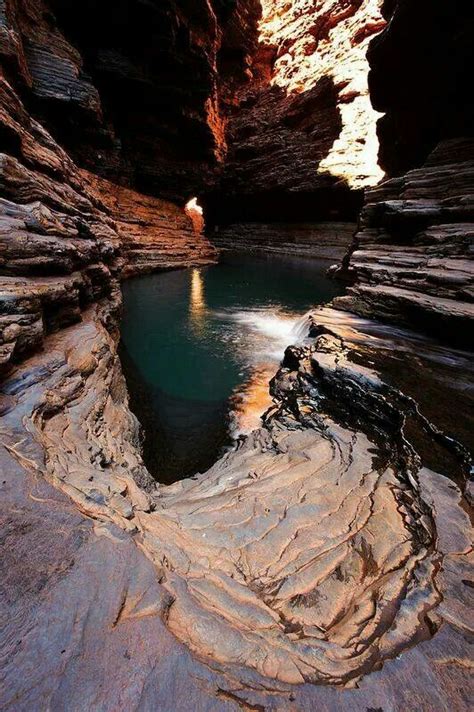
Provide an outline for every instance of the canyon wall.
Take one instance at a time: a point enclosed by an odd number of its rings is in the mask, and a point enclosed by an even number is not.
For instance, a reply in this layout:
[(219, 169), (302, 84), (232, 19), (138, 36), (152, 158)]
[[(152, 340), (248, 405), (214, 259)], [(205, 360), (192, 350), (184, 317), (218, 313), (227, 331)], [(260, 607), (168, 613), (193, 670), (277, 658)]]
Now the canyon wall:
[[(258, 248), (266, 240), (254, 223), (273, 223), (273, 232), (283, 234), (275, 240), (279, 245), (285, 242), (284, 234), (291, 223), (314, 223), (312, 242), (317, 257), (321, 221), (347, 222), (348, 232), (355, 229), (355, 219), (362, 203), (363, 187), (377, 183), (383, 174), (377, 163), (376, 113), (371, 106), (367, 80), (368, 68), (366, 54), (371, 38), (385, 26), (378, 0), (328, 1), (315, 3), (305, 0), (289, 3), (278, 0), (265, 0), (257, 27), (258, 35), (247, 59), (248, 69), (246, 80), (234, 86), (232, 96), (223, 105), (226, 121), (227, 157), (216, 191), (204, 196), (209, 220), (221, 228), (211, 237), (217, 246), (226, 247), (230, 238), (235, 245)], [(297, 229), (287, 240), (297, 250), (301, 230)], [(338, 257), (348, 243), (344, 238), (334, 256)], [(328, 254), (323, 236), (320, 257)], [(305, 253), (307, 240), (303, 240), (300, 253)], [(341, 234), (336, 224), (333, 235)]]
[(231, 1), (216, 2), (216, 10), (206, 1), (169, 0), (143, 3), (138, 0), (96, 2), (25, 0), (4, 0), (0, 13), (0, 51), (7, 74), (16, 81), (23, 98), (28, 97), (28, 108), (48, 129), (79, 165), (115, 182), (124, 183), (140, 191), (175, 199), (189, 198), (210, 181), (223, 156), (223, 137), (217, 97), (217, 57), (222, 31), (220, 25)]
[(392, 177), (367, 190), (358, 232), (338, 274), (356, 282), (347, 295), (336, 300), (338, 307), (414, 326), (461, 346), (472, 348), (474, 319), (474, 266), (472, 255), (474, 231), (474, 107), (472, 95), (465, 90), (466, 74), (474, 61), (474, 7), (463, 3), (412, 3), (400, 0), (391, 4), (391, 20), (386, 30), (372, 41), (369, 52), (371, 97), (376, 108), (387, 113), (378, 122), (381, 164)]
[[(9, 1), (1, 5), (0, 52), (3, 62), (0, 78), (0, 133), (2, 140), (0, 159), (1, 196), (0, 227), (2, 297), (0, 303), (1, 338), (1, 363), (4, 368), (42, 346), (45, 334), (81, 320), (81, 310), (96, 301), (106, 297), (120, 305), (119, 279), (126, 276), (159, 269), (208, 263), (215, 259), (215, 251), (204, 236), (195, 231), (191, 220), (180, 206), (120, 185), (117, 181), (134, 185), (142, 181), (122, 170), (123, 164), (132, 161), (122, 151), (115, 162), (107, 152), (100, 156), (117, 182), (112, 182), (79, 166), (53, 136), (64, 139), (79, 160), (86, 153), (90, 157), (82, 162), (100, 171), (92, 140), (101, 141), (106, 123), (100, 94), (85, 71), (82, 57), (60, 31), (50, 10), (40, 2)], [(141, 155), (135, 152), (132, 163), (141, 165)], [(187, 110), (179, 101), (176, 110)]]
[(286, 255), (295, 255), (328, 261), (328, 266), (334, 261), (341, 261), (351, 243), (357, 224), (350, 222), (323, 222), (319, 223), (291, 222), (279, 222), (258, 222), (236, 223), (225, 226), (215, 226), (214, 231), (209, 233), (209, 239), (220, 249), (254, 251)]

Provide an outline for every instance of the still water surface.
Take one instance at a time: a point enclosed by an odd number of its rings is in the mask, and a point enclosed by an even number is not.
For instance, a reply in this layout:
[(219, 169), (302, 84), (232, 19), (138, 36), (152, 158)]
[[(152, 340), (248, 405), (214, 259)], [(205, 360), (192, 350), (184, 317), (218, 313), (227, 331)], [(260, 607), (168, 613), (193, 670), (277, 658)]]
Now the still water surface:
[(301, 338), (302, 318), (311, 307), (329, 300), (341, 291), (340, 286), (324, 276), (329, 263), (288, 257), (225, 254), (218, 265), (139, 277), (123, 284), (124, 306), (121, 354), (131, 396), (132, 408), (142, 423), (146, 434), (144, 452), (147, 465), (160, 482), (171, 482), (207, 469), (236, 436), (258, 427), (260, 415), (269, 407), (268, 382), (275, 372), (287, 346)]

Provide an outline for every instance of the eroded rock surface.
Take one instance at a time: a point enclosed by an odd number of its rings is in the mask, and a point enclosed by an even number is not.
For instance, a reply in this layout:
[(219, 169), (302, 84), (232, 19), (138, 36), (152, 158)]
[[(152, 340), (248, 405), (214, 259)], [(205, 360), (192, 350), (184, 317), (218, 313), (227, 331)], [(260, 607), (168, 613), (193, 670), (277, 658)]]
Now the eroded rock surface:
[(3, 185), (0, 203), (1, 288), (0, 313), (0, 360), (3, 368), (42, 345), (45, 333), (78, 321), (85, 306), (106, 296), (119, 305), (119, 279), (124, 276), (159, 269), (208, 263), (215, 260), (216, 252), (204, 236), (196, 233), (183, 207), (121, 187), (80, 169), (42, 126), (26, 110), (17, 93), (4, 77), (0, 77), (0, 124), (4, 133), (10, 137), (10, 153), (0, 153), (0, 177)]
[[(135, 645), (148, 649), (147, 679), (139, 674), (132, 688), (128, 679), (124, 694), (140, 709), (154, 708), (154, 692), (168, 688), (171, 672), (163, 673), (162, 646), (174, 660), (179, 644), (167, 635), (166, 628), (195, 653), (195, 662), (184, 653), (190, 680), (176, 680), (176, 687), (193, 695), (205, 661), (208, 683), (199, 692), (202, 709), (237, 709), (240, 703), (278, 709), (308, 709), (315, 704), (330, 710), (389, 704), (401, 709), (416, 696), (420, 709), (448, 708), (455, 688), (457, 709), (468, 709), (468, 656), (471, 530), (464, 490), (471, 425), (432, 407), (431, 390), (469, 412), (472, 365), (462, 353), (455, 355), (434, 344), (327, 309), (313, 316), (312, 339), (304, 349), (288, 349), (282, 369), (272, 383), (275, 407), (267, 415), (264, 426), (204, 474), (165, 488), (150, 481), (137, 450), (137, 426), (127, 407), (126, 392), (112, 338), (102, 324), (107, 322), (105, 307), (87, 310), (82, 323), (48, 337), (47, 349), (17, 369), (3, 387), (2, 410), (5, 503), (32, 495), (30, 507), (46, 507), (42, 517), (59, 516), (65, 493), (105, 540), (90, 540), (89, 525), (83, 525), (85, 542), (69, 566), (49, 566), (37, 612), (19, 608), (20, 619), (27, 615), (28, 631), (19, 643), (13, 633), (5, 638), (8, 701), (18, 709), (28, 709), (28, 701), (42, 689), (47, 700), (81, 683), (96, 700), (100, 683), (117, 700), (116, 673), (104, 678), (91, 669), (90, 645), (106, 645), (111, 625), (118, 630), (110, 654), (125, 657), (137, 672), (142, 658)], [(121, 565), (115, 574), (105, 572), (110, 592), (100, 607), (94, 606), (94, 629), (75, 634), (70, 612), (75, 600), (57, 610), (55, 593), (74, 584), (90, 547), (106, 546), (111, 561), (124, 555), (137, 576), (132, 583)], [(48, 640), (42, 625), (44, 615), (61, 617), (62, 658), (53, 641), (38, 665), (47, 673), (48, 687), (24, 671), (32, 641)], [(92, 596), (104, 596), (103, 579), (93, 573), (81, 606)], [(38, 497), (29, 482), (52, 484), (59, 496)], [(24, 538), (13, 538), (11, 557), (20, 553)], [(406, 372), (399, 368), (408, 356), (416, 361)], [(12, 478), (22, 475), (24, 484), (18, 490)], [(54, 560), (70, 555), (54, 548)], [(150, 634), (145, 635), (141, 621), (145, 616)]]

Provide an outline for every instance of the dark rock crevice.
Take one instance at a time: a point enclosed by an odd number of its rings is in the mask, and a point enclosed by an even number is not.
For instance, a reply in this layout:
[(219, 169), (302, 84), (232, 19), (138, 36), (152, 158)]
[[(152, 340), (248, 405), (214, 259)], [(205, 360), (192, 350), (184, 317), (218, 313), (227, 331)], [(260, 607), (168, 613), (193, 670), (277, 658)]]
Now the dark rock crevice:
[(381, 164), (390, 178), (367, 190), (357, 232), (350, 248), (336, 274), (355, 283), (347, 295), (337, 300), (338, 306), (361, 314), (411, 326), (463, 348), (473, 349), (474, 303), (474, 273), (472, 257), (474, 210), (474, 108), (472, 95), (465, 88), (473, 58), (474, 9), (466, 3), (412, 3), (400, 0), (386, 5), (387, 28), (372, 41), (368, 54), (370, 66), (369, 83), (372, 101), (376, 109), (385, 112), (378, 124)]

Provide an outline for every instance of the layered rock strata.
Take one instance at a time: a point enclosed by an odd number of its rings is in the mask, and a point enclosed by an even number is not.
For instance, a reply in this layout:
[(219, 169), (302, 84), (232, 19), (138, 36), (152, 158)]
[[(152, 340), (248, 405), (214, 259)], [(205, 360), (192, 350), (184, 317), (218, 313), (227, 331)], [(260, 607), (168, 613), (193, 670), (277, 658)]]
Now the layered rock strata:
[[(82, 323), (49, 336), (46, 350), (15, 370), (2, 389), (2, 515), (8, 546), (2, 602), (7, 604), (3, 648), (6, 709), (21, 710), (71, 706), (179, 707), (184, 699), (203, 709), (326, 709), (409, 708), (415, 698), (420, 709), (468, 709), (470, 555), (470, 525), (464, 493), (469, 424), (433, 408), (428, 392), (468, 405), (472, 363), (437, 346), (328, 309), (315, 314), (307, 347), (287, 350), (284, 365), (272, 384), (274, 404), (262, 427), (205, 474), (164, 488), (150, 481), (138, 455), (136, 420), (130, 415), (113, 339), (103, 325), (111, 318), (105, 305), (87, 310)], [(402, 364), (416, 353), (417, 364), (400, 370)], [(35, 557), (31, 557), (31, 536), (35, 537)]]
[(242, 223), (216, 227), (215, 231), (209, 235), (210, 242), (220, 249), (255, 251), (262, 251), (269, 253), (287, 254), (327, 260), (342, 260), (356, 230), (355, 223), (258, 223)]
[(350, 251), (336, 274), (356, 281), (355, 286), (349, 289), (347, 295), (336, 299), (337, 306), (357, 313), (415, 326), (461, 346), (472, 348), (474, 328), (474, 269), (473, 252), (474, 230), (474, 139), (451, 139), (440, 144), (422, 167), (397, 178), (390, 179), (367, 191), (359, 227)]
[(118, 284), (121, 277), (151, 270), (207, 263), (215, 259), (215, 250), (204, 237), (194, 231), (192, 222), (183, 209), (173, 204), (120, 187), (79, 169), (45, 129), (26, 110), (18, 95), (4, 77), (0, 77), (0, 125), (4, 134), (9, 137), (8, 152), (0, 154), (0, 175), (2, 186), (0, 205), (0, 280), (1, 288), (0, 311), (0, 348), (2, 368), (42, 345), (45, 334), (79, 320), (83, 308), (105, 296), (119, 304)]
[[(472, 97), (464, 88), (473, 58), (474, 7), (465, 3), (433, 4), (423, 0), (415, 4), (405, 0), (384, 3), (384, 14), (390, 21), (385, 30), (372, 41), (368, 54), (370, 66), (369, 82), (371, 98), (375, 108), (385, 114), (378, 122), (380, 163), (391, 178), (367, 190), (358, 232), (338, 274), (356, 282), (346, 297), (337, 300), (338, 307), (414, 326), (471, 349), (474, 317), (472, 244), (474, 215), (474, 107)], [(443, 57), (438, 51), (443, 41)]]
[[(218, 62), (226, 20), (235, 3), (226, 0), (207, 2), (203, 0), (165, 0), (146, 2), (127, 0), (122, 3), (69, 0), (6, 0), (0, 8), (0, 56), (7, 74), (28, 101), (28, 107), (79, 165), (115, 182), (121, 182), (140, 191), (180, 200), (188, 199), (211, 183), (225, 152), (225, 143), (219, 107)], [(235, 71), (240, 72), (240, 61), (234, 61)]]

